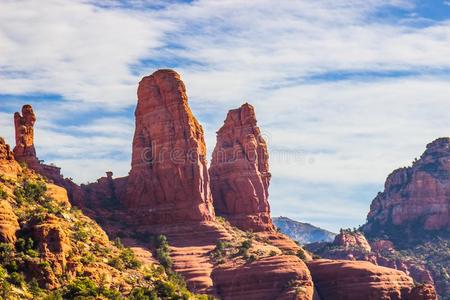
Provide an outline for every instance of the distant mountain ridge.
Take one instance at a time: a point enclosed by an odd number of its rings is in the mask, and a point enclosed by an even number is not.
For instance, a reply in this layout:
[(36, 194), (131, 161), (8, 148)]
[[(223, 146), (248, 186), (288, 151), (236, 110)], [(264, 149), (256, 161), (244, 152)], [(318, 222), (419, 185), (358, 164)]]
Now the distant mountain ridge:
[(296, 221), (286, 217), (281, 216), (279, 217), (274, 217), (273, 221), (276, 227), (282, 232), (301, 244), (307, 244), (317, 242), (332, 242), (337, 234), (326, 230), (312, 225), (308, 223), (304, 223)]

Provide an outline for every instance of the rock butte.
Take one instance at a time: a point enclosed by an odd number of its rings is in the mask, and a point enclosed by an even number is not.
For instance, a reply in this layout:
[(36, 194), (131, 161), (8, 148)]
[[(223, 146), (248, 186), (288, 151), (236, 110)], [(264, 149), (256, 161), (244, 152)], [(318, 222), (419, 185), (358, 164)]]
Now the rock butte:
[(240, 108), (229, 111), (223, 125), (217, 133), (217, 142), (212, 157), (211, 166), (209, 170), (215, 210), (217, 214), (225, 217), (234, 225), (244, 230), (261, 231), (274, 230), (270, 214), (270, 208), (268, 200), (268, 189), (271, 176), (269, 169), (267, 145), (258, 127), (254, 107), (245, 102)]
[[(185, 87), (178, 74), (171, 70), (160, 70), (143, 78), (138, 87), (138, 104), (136, 110), (136, 129), (133, 141), (132, 165), (129, 176), (114, 179), (111, 172), (93, 184), (78, 186), (70, 180), (62, 178), (58, 168), (52, 169), (38, 161), (34, 150), (33, 127), (36, 118), (30, 105), (26, 107), (16, 121), (16, 146), (19, 159), (30, 163), (30, 167), (67, 189), (71, 202), (81, 207), (83, 211), (99, 221), (110, 235), (125, 234), (124, 241), (132, 241), (134, 248), (145, 254), (149, 246), (132, 236), (164, 233), (169, 240), (173, 269), (184, 276), (191, 290), (218, 296), (224, 299), (320, 299), (314, 287), (318, 287), (322, 300), (335, 299), (331, 292), (342, 287), (350, 293), (348, 299), (354, 299), (355, 293), (370, 291), (371, 295), (384, 295), (391, 294), (403, 297), (407, 293), (414, 291), (419, 299), (426, 299), (433, 289), (413, 290), (413, 280), (402, 272), (376, 266), (367, 262), (353, 262), (349, 265), (338, 261), (314, 262), (307, 253), (312, 275), (305, 263), (293, 254), (302, 249), (285, 236), (274, 231), (271, 219), (267, 193), (270, 177), (266, 144), (257, 126), (253, 107), (247, 103), (238, 109), (230, 111), (223, 126), (218, 132), (215, 154), (224, 150), (226, 160), (236, 150), (238, 159), (228, 165), (214, 157), (209, 171), (213, 179), (213, 197), (217, 197), (215, 210), (239, 227), (255, 231), (256, 244), (259, 250), (268, 248), (276, 249), (276, 255), (262, 257), (251, 262), (238, 258), (231, 258), (221, 265), (212, 261), (211, 254), (219, 240), (232, 241), (244, 233), (222, 222), (216, 222), (210, 188), (209, 176), (206, 164), (206, 150), (202, 128), (193, 115), (188, 105)], [(36, 227), (33, 232), (44, 253), (49, 249), (48, 258), (57, 270), (61, 270), (66, 262), (60, 258), (69, 250), (64, 233), (50, 218), (40, 227)], [(0, 141), (0, 159), (7, 160), (10, 155)], [(347, 280), (357, 281), (363, 276), (363, 282), (352, 289)], [(339, 279), (329, 282), (328, 278), (337, 274)]]
[(450, 224), (450, 175), (450, 138), (440, 138), (427, 145), (426, 150), (419, 159), (415, 161), (411, 167), (396, 169), (386, 180), (384, 192), (380, 193), (372, 202), (364, 230), (372, 234), (377, 234), (384, 229), (392, 227), (411, 229), (410, 235), (418, 232), (410, 228), (415, 226), (427, 230), (450, 230)]
[(390, 268), (402, 271), (409, 276), (418, 282), (425, 283), (435, 283), (424, 262), (422, 262), (401, 259), (394, 256), (385, 255), (388, 253), (393, 253), (395, 249), (394, 245), (391, 241), (385, 240), (376, 240), (369, 243), (362, 232), (352, 232), (344, 231), (337, 235), (333, 243), (329, 244), (332, 247), (327, 247), (325, 243), (318, 243), (315, 245), (310, 245), (309, 249), (324, 258), (339, 260), (368, 261), (376, 265)]

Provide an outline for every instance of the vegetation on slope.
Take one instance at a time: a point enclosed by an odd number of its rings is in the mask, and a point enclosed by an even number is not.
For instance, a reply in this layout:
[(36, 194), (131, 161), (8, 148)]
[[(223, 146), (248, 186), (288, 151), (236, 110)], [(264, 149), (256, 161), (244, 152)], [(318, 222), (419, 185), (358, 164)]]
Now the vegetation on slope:
[[(100, 227), (78, 209), (72, 206), (66, 201), (57, 200), (49, 196), (48, 189), (51, 185), (42, 177), (23, 167), (17, 178), (0, 174), (0, 201), (9, 203), (20, 226), (15, 235), (15, 241), (6, 241), (0, 244), (0, 299), (170, 299), (204, 299), (208, 297), (195, 295), (188, 291), (183, 279), (179, 276), (166, 272), (165, 267), (170, 268), (169, 261), (163, 266), (138, 260), (135, 256), (133, 250), (125, 247), (119, 243), (112, 243)], [(168, 245), (164, 244), (158, 258), (167, 258)], [(10, 230), (7, 224), (3, 228)]]

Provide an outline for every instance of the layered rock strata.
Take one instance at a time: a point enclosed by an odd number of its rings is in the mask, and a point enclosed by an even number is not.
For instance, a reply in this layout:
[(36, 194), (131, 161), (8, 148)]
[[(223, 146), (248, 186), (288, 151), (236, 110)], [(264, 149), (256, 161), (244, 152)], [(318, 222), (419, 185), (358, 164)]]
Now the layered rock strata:
[(440, 138), (427, 145), (426, 151), (415, 161), (411, 167), (397, 169), (387, 177), (384, 191), (373, 200), (364, 230), (374, 235), (393, 227), (408, 229), (410, 235), (417, 233), (417, 229), (428, 231), (433, 230), (450, 230), (450, 138)]
[(270, 208), (268, 200), (268, 189), (271, 176), (269, 169), (267, 145), (257, 124), (254, 108), (246, 102), (240, 108), (229, 111), (223, 125), (217, 133), (217, 142), (213, 152), (211, 164), (209, 171), (211, 178), (211, 188), (214, 200), (214, 206), (217, 214), (226, 217), (234, 225), (244, 230), (261, 231), (274, 230), (270, 214)]
[(132, 167), (128, 178), (126, 198), (124, 204), (127, 208), (139, 213), (139, 221), (151, 224), (171, 224), (192, 221), (206, 221), (214, 218), (206, 161), (206, 149), (203, 130), (189, 108), (185, 87), (178, 74), (171, 70), (159, 70), (141, 80), (138, 89), (138, 104), (135, 112), (136, 126), (133, 142), (132, 159)]
[[(415, 286), (412, 278), (400, 271), (388, 268), (377, 266), (369, 262), (361, 261), (335, 261), (322, 259), (309, 262), (308, 266), (319, 294), (322, 299), (344, 300), (361, 299), (374, 300), (387, 299), (410, 299)], [(413, 295), (421, 295), (422, 299), (437, 300), (430, 291), (420, 292), (415, 289)]]

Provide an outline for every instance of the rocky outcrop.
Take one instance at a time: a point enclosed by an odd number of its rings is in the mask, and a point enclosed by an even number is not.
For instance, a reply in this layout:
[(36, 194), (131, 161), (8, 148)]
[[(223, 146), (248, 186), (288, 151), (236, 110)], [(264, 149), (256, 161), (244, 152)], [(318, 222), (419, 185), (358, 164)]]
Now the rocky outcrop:
[(5, 243), (11, 243), (13, 244), (16, 240), (16, 233), (20, 228), (17, 217), (8, 201), (0, 200), (0, 242)]
[(0, 174), (5, 177), (9, 177), (14, 179), (17, 178), (17, 174), (20, 172), (21, 168), (14, 158), (14, 155), (9, 146), (1, 136), (0, 139)]
[(32, 228), (33, 239), (37, 242), (39, 250), (44, 260), (50, 263), (52, 270), (55, 275), (59, 275), (63, 274), (64, 269), (66, 266), (66, 259), (71, 248), (70, 240), (60, 224), (60, 220), (56, 217), (52, 216), (48, 216), (44, 222), (36, 225)]
[(369, 253), (372, 250), (370, 244), (362, 233), (358, 231), (354, 232), (342, 230), (341, 231), (335, 238), (333, 242), (333, 245), (338, 247), (342, 247), (346, 249), (346, 250), (357, 249), (362, 250), (360, 251)]
[(12, 150), (11, 152), (10, 147), (1, 136), (0, 139), (0, 160), (5, 161), (10, 161), (14, 160), (14, 156)]
[(189, 108), (185, 87), (178, 74), (171, 70), (159, 70), (149, 76), (143, 78), (139, 84), (138, 91), (138, 104), (135, 112), (136, 126), (133, 142), (132, 167), (128, 180), (126, 197), (124, 204), (128, 209), (135, 212), (139, 221), (149, 224), (171, 224), (192, 221), (212, 220), (214, 216), (206, 162), (206, 149), (203, 130)]
[(407, 235), (414, 235), (423, 230), (427, 231), (434, 230), (450, 230), (450, 138), (440, 138), (427, 145), (426, 150), (419, 160), (415, 161), (411, 167), (398, 169), (388, 176), (385, 185), (385, 190), (373, 200), (364, 230), (372, 235), (378, 235), (382, 232), (392, 227), (408, 229)]
[(221, 299), (246, 300), (298, 299), (303, 300), (313, 299), (314, 289), (312, 280), (308, 269), (304, 263), (296, 256), (275, 256), (260, 259), (243, 265), (236, 265), (232, 263), (227, 264), (215, 269), (212, 275), (218, 294)]
[[(393, 299), (411, 299), (410, 297), (414, 287), (414, 283), (411, 277), (400, 271), (388, 268), (377, 266), (369, 262), (361, 261), (335, 261), (320, 259), (308, 263), (309, 268), (314, 282), (322, 300), (332, 299), (337, 300), (368, 299), (366, 300)], [(420, 296), (420, 293), (414, 292), (416, 299), (431, 299), (436, 300), (436, 297), (430, 298), (424, 295)]]
[(434, 288), (433, 285), (429, 284), (423, 284), (425, 285), (420, 285), (413, 288), (408, 299), (409, 300), (434, 300), (438, 299)]
[(14, 113), (15, 136), (16, 144), (13, 151), (15, 158), (17, 161), (26, 163), (29, 168), (44, 176), (48, 179), (58, 184), (62, 185), (63, 179), (59, 168), (53, 165), (49, 165), (45, 164), (37, 158), (34, 143), (34, 125), (37, 119), (35, 114), (31, 105), (27, 104), (22, 107), (22, 115), (18, 112)]
[[(425, 286), (432, 286), (434, 291), (433, 284), (436, 284), (436, 289), (444, 294), (445, 287), (441, 287), (433, 278), (439, 279), (442, 275), (439, 271), (434, 274), (429, 270), (430, 267), (423, 258), (427, 250), (422, 250), (423, 253), (418, 255), (420, 258), (397, 251), (393, 243), (387, 240), (376, 240), (370, 243), (369, 247), (367, 247), (368, 243), (363, 234), (359, 232), (353, 232), (344, 230), (338, 236), (342, 236), (336, 239), (333, 243), (319, 243), (307, 245), (307, 249), (324, 258), (336, 260), (367, 261), (379, 266), (395, 269), (403, 272), (414, 279), (418, 283), (425, 283)], [(438, 254), (440, 250), (436, 249), (436, 256), (441, 257), (442, 262), (447, 259)], [(433, 260), (431, 257), (427, 259), (429, 265)], [(357, 237), (358, 242), (351, 238), (347, 236)], [(438, 268), (430, 268), (433, 270), (441, 270)]]
[(216, 213), (227, 218), (231, 224), (245, 230), (261, 231), (274, 230), (270, 214), (270, 208), (268, 200), (268, 189), (271, 175), (269, 171), (267, 145), (258, 127), (253, 106), (246, 103), (239, 108), (229, 111), (222, 127), (217, 133), (217, 142), (213, 154), (209, 171), (211, 178), (211, 185)]
[(47, 183), (46, 186), (46, 196), (53, 199), (55, 201), (64, 206), (69, 207), (71, 206), (66, 189), (57, 185), (51, 183)]

